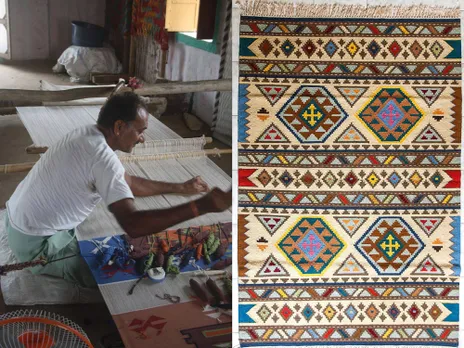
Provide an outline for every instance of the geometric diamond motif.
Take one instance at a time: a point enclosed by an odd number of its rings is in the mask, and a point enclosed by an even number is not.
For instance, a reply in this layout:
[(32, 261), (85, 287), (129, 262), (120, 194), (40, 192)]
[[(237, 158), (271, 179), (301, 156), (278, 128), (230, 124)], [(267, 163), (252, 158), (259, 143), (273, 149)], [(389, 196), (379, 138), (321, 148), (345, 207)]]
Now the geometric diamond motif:
[(338, 127), (348, 116), (339, 104), (326, 88), (321, 86), (301, 86), (278, 112), (277, 116), (298, 139), (301, 143), (317, 143), (324, 142)]
[(409, 308), (408, 313), (414, 321), (415, 320), (416, 320), (418, 316), (419, 316), (421, 312), (419, 308), (415, 305), (417, 304), (414, 304)]
[(344, 179), (346, 183), (347, 182), (352, 188), (358, 181), (358, 179), (355, 174), (354, 174), (352, 170)]
[(387, 310), (387, 314), (394, 320), (399, 316), (401, 312), (395, 304), (394, 304)]
[(316, 179), (313, 177), (309, 171), (308, 171), (301, 177), (300, 181), (304, 183), (307, 187), (310, 187)]
[(409, 47), (409, 51), (413, 54), (416, 59), (417, 59), (423, 50), (422, 46), (416, 41), (414, 41), (414, 43)]
[(359, 48), (354, 41), (355, 40), (351, 40), (351, 41), (348, 45), (347, 43), (346, 49), (353, 59), (357, 52), (358, 52)]
[(429, 236), (434, 232), (443, 221), (443, 217), (413, 217), (413, 219), (424, 232)]
[(315, 52), (316, 52), (317, 48), (310, 39), (305, 43), (306, 44), (302, 46), (302, 50), (305, 52), (309, 59)]
[(356, 316), (358, 312), (354, 306), (350, 304), (350, 306), (346, 308), (346, 310), (344, 312), (348, 318), (352, 321)]
[(292, 316), (293, 312), (287, 304), (286, 303), (279, 312), (279, 313), (285, 321), (289, 321), (287, 320)]
[(373, 58), (380, 52), (381, 48), (377, 43), (376, 41), (372, 41), (368, 46), (367, 49), (369, 53), (370, 53)]
[(371, 304), (366, 310), (365, 312), (369, 318), (373, 321), (377, 316), (379, 314), (379, 310), (376, 308), (374, 304)]
[(402, 49), (400, 45), (395, 41), (394, 41), (388, 48), (391, 54), (396, 58), (398, 56)]
[(335, 315), (336, 315), (336, 310), (329, 304), (324, 310), (323, 312), (326, 317), (330, 322)]
[(392, 275), (401, 274), (411, 263), (414, 259), (424, 248), (424, 244), (402, 217), (379, 217), (359, 240), (355, 244), (356, 249), (362, 254), (379, 275)]
[(289, 57), (293, 51), (294, 51), (295, 47), (292, 43), (292, 42), (287, 39), (280, 47), (286, 56)]
[(271, 310), (265, 305), (263, 305), (257, 312), (257, 313), (264, 323), (268, 319), (271, 314)]
[(401, 181), (401, 177), (395, 172), (394, 172), (388, 177), (388, 181), (392, 184), (392, 186), (396, 187)]
[(437, 42), (439, 41), (435, 41), (433, 45), (430, 47), (430, 51), (433, 53), (436, 58), (438, 58), (443, 51), (445, 49)]
[(261, 223), (267, 231), (272, 236), (288, 218), (288, 217), (283, 216), (263, 215), (258, 215), (260, 216), (256, 216)]
[(273, 50), (273, 46), (271, 43), (268, 39), (265, 39), (259, 46), (259, 48), (264, 55), (267, 56), (268, 56), (271, 51)]
[(287, 188), (294, 180), (286, 170), (279, 178), (279, 179)]
[(315, 313), (313, 309), (307, 304), (301, 313), (302, 313), (306, 320), (309, 321), (310, 319), (314, 314)]
[(370, 185), (371, 185), (373, 189), (379, 181), (380, 180), (378, 176), (373, 172), (372, 172), (366, 179)]
[(294, 266), (297, 271), (303, 275), (307, 275), (322, 274), (338, 255), (345, 246), (341, 239), (328, 225), (323, 218), (302, 217), (297, 222), (281, 240), (277, 246)]
[(434, 304), (430, 309), (429, 312), (428, 312), (431, 317), (436, 321), (441, 314), (442, 314), (442, 310), (436, 305), (438, 304)]
[(419, 185), (423, 180), (423, 179), (417, 171), (415, 171), (409, 178), (410, 182), (412, 182), (415, 187), (418, 187)]
[(337, 181), (337, 178), (330, 172), (328, 172), (323, 178), (324, 183), (330, 187), (334, 186)]
[(430, 181), (437, 187), (441, 184), (444, 179), (438, 171), (437, 171), (430, 177)]
[(324, 48), (327, 54), (331, 57), (335, 54), (338, 49), (337, 45), (331, 40), (324, 46)]
[(358, 113), (358, 117), (366, 127), (370, 129), (375, 136), (381, 141), (396, 142), (403, 140), (406, 136), (420, 120), (424, 114), (420, 110), (407, 95), (405, 91), (401, 88), (381, 88), (365, 106)]
[(300, 241), (298, 245), (300, 248), (305, 254), (310, 261), (313, 261), (318, 255), (324, 246), (324, 245), (322, 241), (319, 237), (314, 231), (310, 230)]
[(381, 119), (389, 129), (394, 129), (404, 116), (404, 114), (394, 100), (389, 100), (385, 105), (380, 111), (378, 114)]
[(384, 236), (385, 237), (378, 241), (376, 245), (381, 249), (385, 252), (384, 253), (388, 260), (392, 260), (399, 252), (403, 247), (403, 245), (399, 239), (390, 231)]
[(262, 185), (265, 186), (269, 183), (272, 179), (268, 172), (265, 170), (263, 170), (257, 177), (257, 178)]

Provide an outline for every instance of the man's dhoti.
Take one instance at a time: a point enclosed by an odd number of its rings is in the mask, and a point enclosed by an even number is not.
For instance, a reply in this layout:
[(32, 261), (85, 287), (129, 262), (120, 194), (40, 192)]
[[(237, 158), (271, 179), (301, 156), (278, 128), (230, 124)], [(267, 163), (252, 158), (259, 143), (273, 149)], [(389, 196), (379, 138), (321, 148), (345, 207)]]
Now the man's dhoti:
[(6, 230), (10, 247), (17, 259), (21, 262), (26, 262), (43, 258), (49, 262), (58, 259), (73, 255), (77, 255), (76, 256), (41, 266), (41, 265), (29, 268), (30, 271), (35, 274), (45, 274), (62, 278), (78, 284), (83, 287), (98, 287), (88, 266), (80, 254), (78, 243), (75, 236), (74, 230), (64, 231), (57, 231), (57, 233), (51, 236), (33, 236), (25, 234), (15, 229), (9, 222), (8, 216), (6, 216)]

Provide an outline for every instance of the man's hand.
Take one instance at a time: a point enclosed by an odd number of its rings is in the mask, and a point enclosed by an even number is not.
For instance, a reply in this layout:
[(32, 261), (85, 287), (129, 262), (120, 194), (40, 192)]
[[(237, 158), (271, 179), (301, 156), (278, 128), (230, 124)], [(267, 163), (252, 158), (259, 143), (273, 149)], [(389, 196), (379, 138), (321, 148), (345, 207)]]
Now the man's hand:
[(200, 176), (198, 176), (194, 178), (190, 180), (189, 180), (182, 184), (182, 188), (180, 193), (185, 194), (191, 195), (199, 193), (206, 192), (209, 190), (208, 185), (202, 180)]
[(231, 206), (232, 202), (232, 190), (225, 192), (217, 188), (214, 188), (207, 194), (198, 200), (196, 201), (199, 210), (201, 214), (212, 212), (221, 212), (227, 209)]
[(191, 195), (206, 192), (209, 190), (208, 185), (198, 176), (183, 183), (173, 183), (159, 182), (135, 176), (131, 176), (126, 173), (125, 176), (126, 180), (135, 197), (142, 197), (166, 194), (180, 194)]

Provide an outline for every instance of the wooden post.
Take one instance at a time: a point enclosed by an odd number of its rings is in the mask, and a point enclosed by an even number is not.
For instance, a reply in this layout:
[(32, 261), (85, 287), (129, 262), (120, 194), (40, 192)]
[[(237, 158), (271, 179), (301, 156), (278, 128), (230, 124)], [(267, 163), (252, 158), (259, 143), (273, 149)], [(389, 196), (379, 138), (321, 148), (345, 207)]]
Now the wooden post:
[(134, 76), (135, 70), (135, 66), (136, 50), (136, 46), (135, 37), (131, 35), (130, 40), (129, 60), (129, 74), (130, 76)]
[(0, 165), (0, 173), (8, 174), (9, 173), (26, 172), (30, 170), (34, 166), (36, 162), (25, 162), (27, 163), (10, 164)]

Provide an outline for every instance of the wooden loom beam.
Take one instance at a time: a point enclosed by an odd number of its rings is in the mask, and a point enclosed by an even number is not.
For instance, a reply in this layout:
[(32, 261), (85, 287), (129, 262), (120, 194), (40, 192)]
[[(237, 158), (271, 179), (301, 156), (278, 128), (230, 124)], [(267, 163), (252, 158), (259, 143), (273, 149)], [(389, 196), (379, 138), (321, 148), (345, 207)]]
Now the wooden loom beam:
[[(81, 104), (73, 104), (73, 100), (68, 102), (41, 102), (28, 103), (28, 105), (20, 105), (13, 107), (0, 107), (0, 116), (5, 115), (10, 115), (17, 114), (17, 107), (25, 107), (48, 106), (88, 106), (103, 105), (105, 101), (97, 101), (89, 103)], [(167, 99), (163, 97), (145, 97), (145, 102), (155, 116), (163, 114), (166, 110), (167, 106)], [(63, 103), (68, 103), (64, 105)]]
[[(50, 102), (67, 101), (79, 99), (99, 97), (108, 97), (115, 87), (95, 87), (93, 88), (75, 88), (66, 90), (54, 91), (27, 90), (19, 89), (0, 89), (0, 100), (17, 101), (23, 101), (43, 103), (44, 102)], [(133, 92), (142, 96), (155, 95), (181, 94), (185, 93), (215, 91), (232, 91), (232, 79), (222, 79), (220, 80), (209, 80), (189, 82), (177, 82), (163, 83), (151, 85), (147, 85)], [(124, 87), (119, 91), (133, 91), (128, 87)]]
[[(41, 154), (45, 153), (48, 149), (48, 147), (46, 146), (39, 146), (31, 145), (27, 147), (26, 148), (26, 153), (29, 154)], [(210, 137), (205, 137), (205, 143), (207, 144), (212, 143), (213, 139)], [(147, 141), (143, 144), (147, 144), (151, 142), (157, 142), (155, 141)], [(189, 138), (184, 138), (187, 139)]]
[[(197, 151), (183, 154), (181, 153), (176, 153), (160, 154), (159, 156), (154, 155), (150, 155), (128, 156), (120, 157), (121, 162), (144, 161), (155, 161), (157, 156), (158, 160), (165, 159), (170, 159), (191, 157), (205, 155), (210, 155), (231, 154), (233, 149), (207, 149), (205, 150)], [(37, 162), (24, 162), (26, 163), (8, 164), (0, 165), (0, 174), (5, 174), (22, 172), (26, 172), (30, 170)]]

